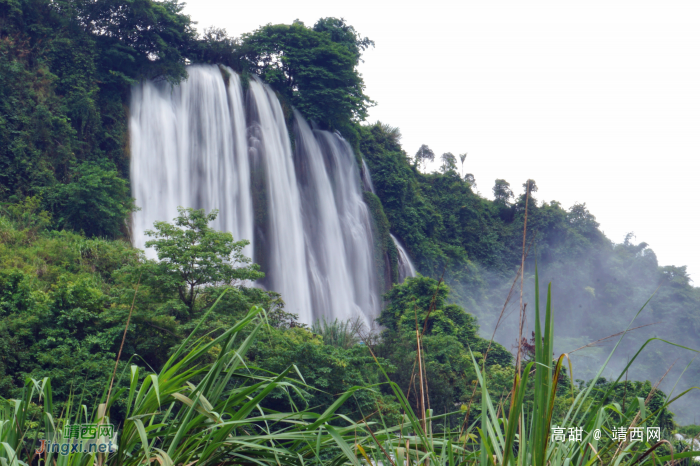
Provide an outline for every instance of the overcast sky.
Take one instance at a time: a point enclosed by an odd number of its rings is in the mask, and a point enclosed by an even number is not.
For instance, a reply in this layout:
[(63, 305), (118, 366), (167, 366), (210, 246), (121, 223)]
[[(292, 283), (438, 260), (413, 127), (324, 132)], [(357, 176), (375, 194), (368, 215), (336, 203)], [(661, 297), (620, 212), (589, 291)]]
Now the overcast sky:
[(697, 178), (700, 150), (700, 2), (588, 2), (569, 7), (562, 2), (388, 2), (363, 0), (350, 2), (308, 1), (270, 1), (246, 4), (231, 0), (191, 0), (185, 10), (201, 28), (216, 25), (235, 37), (269, 23), (290, 23), (297, 18), (311, 27), (319, 17), (342, 17), (377, 44), (365, 53), (361, 68), (367, 93), (378, 105), (371, 109), (369, 122), (380, 121), (401, 128), (403, 148), (411, 155), (425, 142), (436, 152), (469, 153), (464, 170), (475, 175), (478, 190), (489, 199), (495, 178), (505, 178), (519, 195), (526, 178), (535, 179), (539, 188), (537, 200), (557, 200), (566, 208), (577, 202), (585, 202), (609, 238), (621, 243), (626, 233), (635, 232), (637, 242), (646, 241), (656, 253), (661, 265), (685, 265), (700, 286), (700, 249), (698, 245)]

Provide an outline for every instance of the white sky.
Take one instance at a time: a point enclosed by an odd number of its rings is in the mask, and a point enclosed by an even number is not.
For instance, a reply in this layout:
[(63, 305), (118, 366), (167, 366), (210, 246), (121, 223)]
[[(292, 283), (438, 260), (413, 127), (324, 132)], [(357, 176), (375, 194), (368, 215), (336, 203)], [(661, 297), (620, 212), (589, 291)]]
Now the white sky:
[(490, 198), (495, 178), (506, 179), (518, 195), (526, 178), (537, 180), (539, 200), (559, 200), (566, 209), (576, 202), (585, 202), (609, 238), (620, 243), (631, 230), (655, 251), (661, 265), (685, 265), (700, 285), (696, 175), (700, 150), (700, 2), (571, 2), (392, 2), (362, 0), (347, 2), (270, 0), (245, 4), (231, 0), (191, 0), (185, 10), (201, 28), (213, 25), (224, 28), (234, 37), (268, 23), (289, 23), (298, 18), (311, 27), (319, 17), (342, 17), (377, 45), (366, 52), (360, 69), (366, 82), (366, 93), (379, 104), (371, 110), (369, 122), (378, 120), (401, 128), (403, 148), (411, 155), (425, 142), (436, 152), (469, 153), (464, 171), (474, 173), (480, 193)]

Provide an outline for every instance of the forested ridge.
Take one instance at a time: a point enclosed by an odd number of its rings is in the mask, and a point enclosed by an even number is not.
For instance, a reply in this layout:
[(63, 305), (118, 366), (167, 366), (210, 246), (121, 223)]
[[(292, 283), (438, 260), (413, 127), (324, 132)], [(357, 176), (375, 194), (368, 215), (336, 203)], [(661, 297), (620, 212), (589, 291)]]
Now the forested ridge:
[[(520, 263), (526, 200), (525, 187), (529, 182), (527, 236), (532, 245), (526, 263), (525, 301), (531, 303), (535, 262), (543, 285), (552, 281), (558, 352), (569, 351), (624, 329), (648, 299), (654, 296), (634, 325), (655, 324), (627, 335), (620, 350), (630, 357), (651, 335), (696, 349), (700, 327), (700, 290), (692, 286), (684, 266), (659, 266), (652, 249), (629, 235), (620, 245), (606, 238), (584, 203), (565, 210), (557, 201), (538, 202), (535, 181), (476, 180), (462, 169), (453, 155), (445, 153), (441, 170), (429, 174), (420, 169), (427, 152), (402, 147), (400, 131), (386, 124), (365, 122), (371, 104), (357, 68), (363, 51), (374, 44), (341, 19), (324, 18), (313, 24), (268, 25), (236, 39), (213, 27), (199, 34), (178, 1), (126, 0), (0, 0), (0, 363), (0, 397), (17, 397), (26, 377), (52, 379), (54, 395), (60, 403), (76, 392), (99, 400), (112, 369), (130, 310), (134, 311), (120, 363), (121, 372), (131, 363), (156, 372), (187, 334), (214, 335), (236, 322), (255, 304), (267, 309), (270, 325), (247, 357), (253, 371), (280, 373), (295, 363), (308, 388), (291, 401), (275, 391), (265, 407), (280, 410), (296, 402), (322, 412), (338, 395), (354, 386), (380, 384), (383, 370), (408, 394), (415, 355), (415, 321), (425, 322), (425, 357), (432, 408), (439, 413), (468, 408), (472, 421), (482, 412), (470, 352), (481, 362)], [(258, 278), (261, 272), (250, 262), (236, 272), (220, 267), (196, 281), (149, 260), (130, 245), (128, 218), (140, 203), (129, 194), (128, 96), (132, 85), (146, 79), (165, 80), (175, 85), (186, 77), (188, 64), (226, 64), (246, 79), (261, 79), (273, 87), (288, 108), (295, 108), (322, 128), (340, 131), (369, 167), (379, 202), (367, 192), (367, 199), (384, 242), (378, 250), (389, 255), (387, 229), (403, 242), (421, 275), (398, 285), (396, 269), (385, 274), (385, 308), (378, 320), (382, 327), (377, 333), (356, 332), (350, 323), (320, 322), (309, 329), (284, 311), (284, 296), (247, 286), (245, 280)], [(629, 371), (629, 381), (614, 387), (609, 402), (648, 396), (660, 408), (664, 393), (651, 388), (675, 360), (693, 354), (654, 341)], [(511, 390), (517, 318), (504, 319), (485, 363), (494, 399)], [(206, 213), (183, 209), (180, 225), (218, 247), (200, 253), (215, 259), (241, 253), (241, 240), (209, 229)], [(358, 393), (340, 412), (358, 420), (374, 410), (399, 420), (401, 411), (391, 391), (384, 386)], [(574, 359), (574, 384), (561, 383), (555, 416), (561, 416), (573, 390), (583, 390), (592, 375), (588, 359)], [(156, 227), (153, 241), (169, 249), (174, 264), (189, 253), (166, 223)], [(196, 324), (226, 288), (227, 292), (202, 328)], [(700, 372), (696, 363), (687, 369), (683, 379), (697, 386)], [(475, 182), (484, 191), (493, 191), (494, 201), (476, 194)], [(597, 358), (611, 346), (599, 346), (587, 351)], [(673, 428), (673, 415), (664, 412), (664, 427)], [(611, 384), (609, 380), (598, 381), (600, 394)], [(415, 389), (408, 399), (415, 408), (419, 406)], [(463, 413), (443, 422), (459, 425)]]
[[(635, 243), (633, 233), (628, 234), (621, 244), (614, 243), (601, 232), (593, 214), (581, 203), (566, 210), (557, 201), (541, 202), (536, 199), (537, 184), (531, 179), (523, 183), (520, 193), (505, 180), (496, 180), (492, 188), (494, 202), (475, 194), (473, 175), (460, 176), (457, 165), (443, 164), (440, 172), (424, 173), (418, 169), (420, 156), (411, 157), (399, 146), (400, 132), (386, 123), (362, 126), (361, 151), (372, 172), (374, 184), (393, 233), (403, 241), (423, 274), (438, 278), (443, 276), (452, 289), (454, 300), (479, 319), (479, 324), (490, 332), (498, 325), (496, 340), (517, 349), (517, 296), (511, 300), (504, 315), (512, 315), (499, 323), (504, 304), (521, 263), (527, 182), (531, 191), (528, 206), (525, 302), (533, 302), (534, 270), (538, 267), (541, 285), (552, 281), (557, 352), (568, 352), (625, 330), (634, 319), (633, 327), (648, 326), (632, 331), (622, 342), (617, 354), (624, 354), (613, 365), (620, 370), (648, 338), (656, 337), (694, 349), (700, 326), (700, 290), (693, 286), (684, 266), (659, 266), (653, 250), (645, 243)], [(695, 355), (692, 351), (683, 350), (655, 340), (645, 350), (629, 370), (630, 377), (659, 381), (672, 365), (670, 387)], [(575, 363), (574, 376), (592, 377), (617, 340), (611, 339), (572, 356)], [(700, 375), (692, 363), (684, 374), (686, 384), (693, 385)], [(692, 406), (692, 394), (683, 406)]]

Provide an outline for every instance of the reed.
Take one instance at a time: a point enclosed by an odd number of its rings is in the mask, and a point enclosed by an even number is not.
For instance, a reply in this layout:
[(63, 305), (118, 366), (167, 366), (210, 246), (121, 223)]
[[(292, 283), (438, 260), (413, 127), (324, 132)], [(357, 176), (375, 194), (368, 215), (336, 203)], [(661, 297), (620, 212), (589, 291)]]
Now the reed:
[[(472, 357), (481, 393), (481, 416), (462, 432), (444, 432), (434, 435), (429, 428), (431, 421), (445, 416), (435, 416), (428, 410), (424, 425), (420, 415), (414, 414), (397, 385), (390, 384), (406, 413), (403, 426), (397, 426), (374, 433), (372, 439), (377, 444), (374, 459), (384, 461), (381, 454), (384, 450), (392, 452), (390, 456), (406, 466), (420, 465), (537, 466), (679, 464), (700, 456), (700, 452), (687, 451), (673, 453), (673, 445), (662, 436), (657, 440), (647, 441), (646, 427), (654, 427), (662, 410), (691, 389), (672, 398), (668, 396), (661, 408), (651, 412), (647, 405), (651, 396), (637, 399), (625, 406), (615, 403), (602, 404), (611, 389), (602, 397), (593, 397), (591, 391), (627, 332), (632, 330), (633, 319), (590, 385), (575, 395), (561, 424), (554, 426), (552, 421), (558, 382), (568, 355), (564, 353), (555, 359), (553, 355), (553, 312), (551, 304), (551, 283), (547, 290), (544, 317), (540, 313), (539, 276), (535, 273), (535, 359), (523, 367), (522, 376), (516, 372), (508, 402), (505, 406), (491, 398), (487, 386), (486, 370)], [(615, 383), (619, 382), (629, 367), (650, 342), (658, 339), (651, 339), (644, 343), (621, 373)], [(643, 428), (644, 434), (643, 441), (630, 441), (632, 428)], [(581, 440), (569, 441), (570, 429), (581, 428)], [(628, 441), (613, 440), (612, 432), (619, 432), (622, 427)], [(554, 435), (562, 431), (567, 441), (562, 442)], [(695, 350), (661, 340), (665, 343), (691, 351)], [(525, 393), (532, 389), (531, 401), (526, 401)], [(671, 453), (659, 454), (665, 445)]]
[[(264, 310), (254, 306), (241, 321), (215, 338), (186, 339), (160, 371), (141, 379), (139, 366), (131, 365), (128, 376), (129, 389), (115, 390), (107, 403), (91, 407), (72, 398), (63, 412), (57, 415), (53, 406), (50, 380), (27, 379), (21, 399), (0, 401), (0, 465), (11, 466), (45, 463), (56, 466), (79, 465), (133, 465), (157, 462), (161, 465), (223, 464), (300, 465), (309, 462), (318, 463), (322, 452), (344, 451), (348, 443), (337, 441), (348, 437), (348, 427), (332, 427), (326, 423), (339, 421), (333, 412), (360, 387), (346, 392), (322, 414), (304, 411), (274, 412), (262, 408), (261, 402), (275, 390), (290, 393), (302, 389), (301, 383), (286, 376), (293, 367), (280, 374), (266, 377), (255, 375), (255, 368), (244, 365), (245, 355), (265, 322)], [(126, 402), (125, 424), (116, 427), (119, 433), (115, 442), (116, 452), (109, 454), (76, 452), (66, 455), (50, 452), (38, 456), (34, 453), (42, 437), (56, 443), (71, 442), (62, 436), (66, 424), (94, 424), (109, 423), (109, 411), (118, 399)], [(216, 361), (202, 366), (201, 361), (215, 353)], [(351, 448), (344, 453), (355, 458)]]

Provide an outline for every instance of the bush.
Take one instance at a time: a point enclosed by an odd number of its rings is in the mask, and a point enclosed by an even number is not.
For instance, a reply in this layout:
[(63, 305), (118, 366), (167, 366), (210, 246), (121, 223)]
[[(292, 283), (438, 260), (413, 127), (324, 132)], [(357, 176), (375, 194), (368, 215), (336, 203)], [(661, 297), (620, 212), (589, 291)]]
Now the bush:
[(113, 238), (119, 236), (130, 213), (136, 210), (134, 201), (129, 194), (129, 188), (127, 180), (120, 178), (114, 166), (109, 164), (105, 167), (91, 162), (84, 162), (75, 169), (73, 181), (67, 184), (56, 185), (46, 189), (46, 202), (49, 208), (53, 212), (56, 227), (60, 229), (71, 229), (82, 232), (89, 237), (104, 237)]

